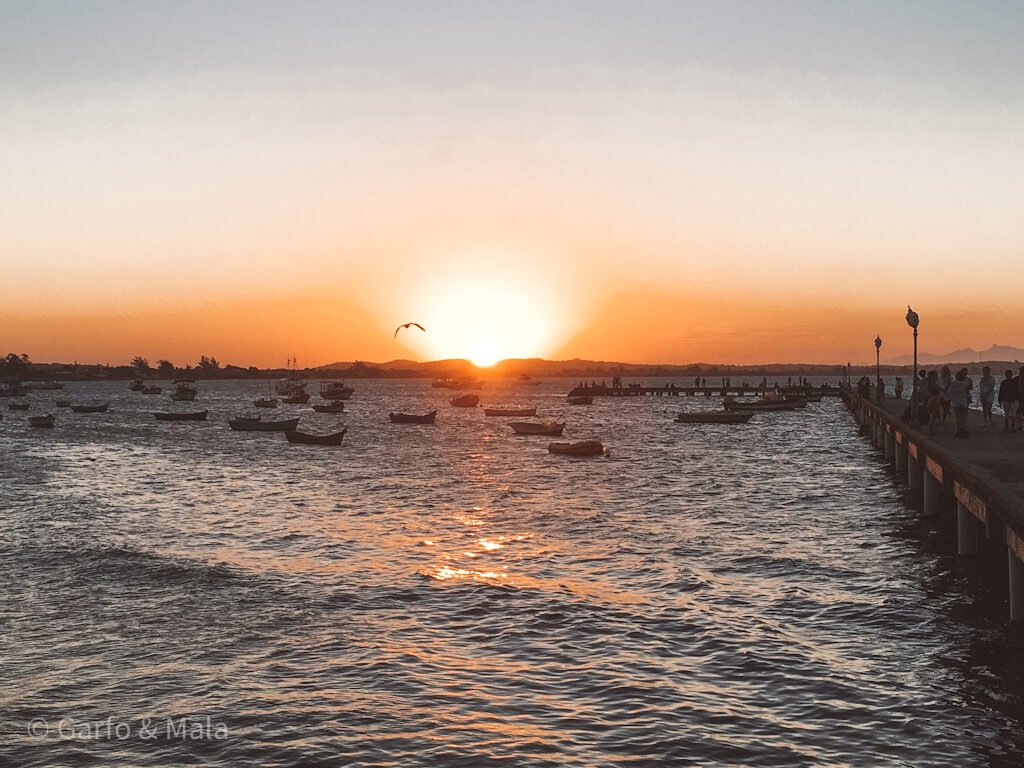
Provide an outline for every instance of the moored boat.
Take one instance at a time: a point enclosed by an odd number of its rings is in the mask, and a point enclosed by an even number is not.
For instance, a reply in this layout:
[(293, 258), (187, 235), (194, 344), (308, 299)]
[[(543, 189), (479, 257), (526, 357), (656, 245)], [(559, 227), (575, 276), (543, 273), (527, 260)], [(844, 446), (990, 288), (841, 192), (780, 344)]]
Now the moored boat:
[(567, 400), (569, 405), (589, 405), (593, 403), (593, 396), (568, 396)]
[(52, 428), (55, 424), (55, 416), (51, 415), (45, 415), (41, 416), (32, 416), (28, 418), (29, 425), (33, 427), (46, 428)]
[(208, 411), (205, 410), (196, 412), (156, 412), (153, 414), (156, 420), (161, 421), (202, 421), (207, 419)]
[(278, 404), (277, 398), (260, 398), (253, 401), (254, 406), (260, 408), (276, 408)]
[(339, 400), (343, 401), (349, 399), (354, 393), (354, 388), (346, 385), (342, 382), (336, 381), (321, 381), (319, 393), (322, 399), (327, 400)]
[(107, 411), (109, 407), (109, 403), (87, 405), (83, 404), (76, 405), (72, 404), (70, 407), (73, 412), (82, 414), (99, 413), (103, 413)]
[(49, 380), (47, 381), (30, 381), (25, 383), (25, 388), (31, 390), (64, 390), (65, 384), (57, 381)]
[(282, 397), (282, 402), (286, 404), (307, 404), (311, 396), (307, 393), (303, 392), (301, 393)]
[(703, 424), (727, 424), (744, 423), (750, 420), (753, 416), (753, 412), (747, 412), (716, 411), (712, 412), (703, 412), (681, 413), (674, 419), (678, 423)]
[(295, 430), (286, 431), (286, 438), (289, 443), (315, 445), (332, 446), (336, 446), (341, 444), (345, 435), (347, 432), (347, 428), (336, 433), (328, 434), (310, 434)]
[(29, 391), (27, 387), (23, 386), (21, 380), (12, 379), (0, 381), (0, 397), (21, 397), (27, 395)]
[(451, 399), (449, 402), (453, 407), (476, 407), (479, 403), (479, 396), (472, 394), (468, 394)]
[(604, 455), (605, 447), (600, 441), (594, 440), (587, 440), (585, 441), (554, 443), (549, 444), (548, 449), (549, 453), (564, 455), (584, 457)]
[(162, 387), (153, 385), (155, 386), (146, 386), (140, 391), (144, 395), (159, 395), (162, 391)]
[(59, 408), (71, 408), (71, 400), (62, 400), (55, 401), (55, 406)]
[(30, 406), (30, 402), (20, 401), (12, 402), (8, 405), (9, 410), (29, 410)]
[(143, 379), (135, 378), (131, 380), (129, 387), (130, 391), (136, 391), (141, 392), (145, 389), (145, 385)]
[(723, 403), (723, 407), (728, 411), (792, 411), (799, 407), (797, 403), (791, 401), (781, 400), (740, 401), (727, 398)]
[(264, 421), (259, 417), (239, 417), (228, 421), (230, 428), (235, 431), (284, 431), (295, 430), (299, 422), (299, 418), (277, 421)]
[(290, 376), (279, 380), (276, 388), (277, 394), (287, 397), (306, 393), (306, 384), (302, 379), (295, 376)]
[(444, 378), (433, 381), (431, 386), (435, 388), (441, 388), (458, 390), (461, 389), (480, 389), (484, 386), (484, 382), (480, 380), (468, 379), (462, 379)]
[(433, 424), (436, 417), (437, 411), (435, 410), (425, 414), (419, 415), (393, 412), (388, 415), (392, 423), (417, 424)]
[(561, 436), (566, 426), (565, 422), (546, 421), (548, 422), (512, 422), (508, 424), (517, 434), (526, 435)]
[(195, 399), (197, 395), (196, 385), (194, 380), (179, 380), (174, 382), (175, 386), (175, 391), (170, 396), (172, 400), (179, 401), (191, 401)]
[(536, 408), (505, 408), (499, 407), (497, 408), (484, 408), (484, 413), (486, 416), (511, 417), (523, 417), (536, 416)]
[(329, 403), (323, 403), (312, 406), (314, 411), (320, 413), (340, 413), (344, 412), (345, 405), (343, 401), (339, 400), (335, 400)]

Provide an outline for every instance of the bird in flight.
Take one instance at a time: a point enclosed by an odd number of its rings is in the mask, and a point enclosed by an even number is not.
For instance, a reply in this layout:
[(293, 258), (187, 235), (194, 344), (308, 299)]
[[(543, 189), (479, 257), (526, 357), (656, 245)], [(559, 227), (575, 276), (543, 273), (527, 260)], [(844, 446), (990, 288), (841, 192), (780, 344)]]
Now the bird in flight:
[(411, 322), (400, 325), (396, 328), (394, 335), (396, 339), (399, 331), (405, 328), (409, 328), (410, 326), (414, 326), (420, 329), (421, 331), (426, 332), (424, 327), (418, 323), (414, 322)]

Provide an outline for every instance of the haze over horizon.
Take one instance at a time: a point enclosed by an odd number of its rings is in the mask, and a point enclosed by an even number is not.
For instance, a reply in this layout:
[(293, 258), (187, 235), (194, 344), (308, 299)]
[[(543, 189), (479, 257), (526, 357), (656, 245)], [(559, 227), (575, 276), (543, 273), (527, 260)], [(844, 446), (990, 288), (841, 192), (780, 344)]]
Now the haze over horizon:
[[(1024, 53), (1018, 45), (1024, 6), (1007, 3), (611, 3), (181, 3), (170, 6), (101, 2), (6, 5), (0, 15), (0, 343), (39, 360), (112, 362), (140, 355), (191, 362), (208, 353), (239, 365), (279, 366), (291, 354), (312, 366), (337, 360), (542, 357), (674, 363), (873, 362), (875, 333), (884, 338), (883, 359), (910, 353), (912, 338), (902, 318), (908, 303), (921, 313), (922, 351), (1024, 345), (1015, 276), (1024, 239)], [(429, 332), (392, 335), (396, 324), (419, 320)]]

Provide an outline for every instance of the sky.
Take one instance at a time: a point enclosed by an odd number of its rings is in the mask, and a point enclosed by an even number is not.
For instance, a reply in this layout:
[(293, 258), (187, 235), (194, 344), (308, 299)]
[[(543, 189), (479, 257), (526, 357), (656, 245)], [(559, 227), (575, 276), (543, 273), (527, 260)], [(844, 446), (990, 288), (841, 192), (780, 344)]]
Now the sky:
[[(202, 353), (241, 365), (325, 364), (333, 361), (543, 356), (648, 362), (873, 362), (876, 333), (884, 339), (882, 358), (909, 353), (908, 303), (922, 315), (921, 348), (937, 352), (996, 343), (1024, 347), (1019, 281), (1024, 229), (1024, 4), (993, 2), (413, 2), (0, 2), (0, 346), (41, 360), (118, 363), (137, 355), (194, 363)], [(410, 320), (427, 327), (393, 336), (395, 326)]]

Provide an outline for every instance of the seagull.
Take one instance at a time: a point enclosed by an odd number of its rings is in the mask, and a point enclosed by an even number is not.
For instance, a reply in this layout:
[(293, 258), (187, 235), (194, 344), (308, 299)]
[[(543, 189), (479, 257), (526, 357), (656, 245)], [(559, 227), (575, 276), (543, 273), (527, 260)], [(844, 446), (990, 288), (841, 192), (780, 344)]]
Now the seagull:
[(399, 331), (404, 328), (409, 328), (410, 326), (414, 326), (420, 329), (421, 331), (426, 332), (424, 327), (418, 323), (414, 322), (411, 322), (400, 325), (396, 328), (394, 335), (396, 339)]

